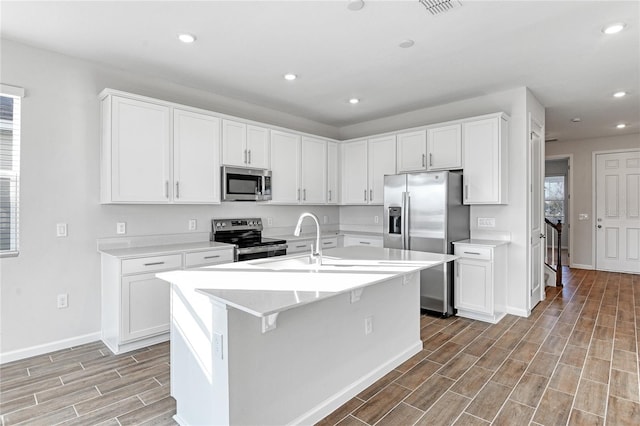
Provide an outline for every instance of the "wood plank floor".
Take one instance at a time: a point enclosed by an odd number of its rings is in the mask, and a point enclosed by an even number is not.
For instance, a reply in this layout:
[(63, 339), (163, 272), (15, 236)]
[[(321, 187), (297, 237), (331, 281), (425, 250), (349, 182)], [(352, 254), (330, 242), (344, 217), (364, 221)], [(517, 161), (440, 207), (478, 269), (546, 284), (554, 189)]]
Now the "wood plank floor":
[[(442, 319), (426, 316), (421, 317), (421, 336), (424, 342), (424, 350), (345, 404), (318, 424), (323, 425), (525, 425), (640, 425), (640, 395), (638, 350), (640, 315), (640, 276), (570, 269), (564, 287), (547, 289), (547, 299), (538, 305), (529, 319), (509, 316), (495, 325), (459, 318)], [(100, 341), (0, 366), (0, 413), (3, 425), (23, 424), (36, 425), (72, 424), (83, 425), (174, 425), (175, 402), (169, 395), (169, 346), (165, 343), (122, 355), (112, 355)]]

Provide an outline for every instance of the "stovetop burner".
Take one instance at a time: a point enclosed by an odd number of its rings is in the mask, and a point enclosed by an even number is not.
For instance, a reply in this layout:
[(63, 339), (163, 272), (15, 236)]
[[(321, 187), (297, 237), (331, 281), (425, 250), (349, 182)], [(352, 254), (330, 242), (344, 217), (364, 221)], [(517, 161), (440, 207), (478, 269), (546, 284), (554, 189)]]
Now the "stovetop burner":
[(216, 219), (212, 220), (212, 229), (211, 240), (213, 241), (234, 244), (240, 248), (281, 245), (286, 244), (285, 240), (262, 237), (262, 220), (258, 218), (251, 218), (247, 219)]

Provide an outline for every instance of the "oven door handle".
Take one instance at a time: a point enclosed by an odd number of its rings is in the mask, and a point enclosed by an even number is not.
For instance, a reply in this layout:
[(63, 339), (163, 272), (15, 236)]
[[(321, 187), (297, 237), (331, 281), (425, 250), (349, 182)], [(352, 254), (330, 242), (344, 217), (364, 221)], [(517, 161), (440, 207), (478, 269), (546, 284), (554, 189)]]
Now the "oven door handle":
[(253, 247), (237, 248), (236, 250), (237, 254), (252, 254), (265, 252), (274, 251), (285, 249), (288, 247), (286, 244), (279, 244), (275, 245), (261, 246)]

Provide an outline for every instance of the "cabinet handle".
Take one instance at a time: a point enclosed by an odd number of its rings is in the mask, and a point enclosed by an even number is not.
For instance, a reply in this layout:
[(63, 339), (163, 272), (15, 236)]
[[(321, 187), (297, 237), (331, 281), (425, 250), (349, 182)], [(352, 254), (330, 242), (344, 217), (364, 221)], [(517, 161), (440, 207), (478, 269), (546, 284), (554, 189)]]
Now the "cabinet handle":
[(464, 199), (467, 200), (468, 200), (468, 185), (465, 185), (464, 190), (465, 190)]
[(248, 162), (248, 156), (246, 148), (244, 151), (244, 163), (247, 164)]
[(328, 192), (328, 201), (332, 201), (332, 192), (330, 189)]
[(297, 192), (297, 200), (300, 201), (300, 190), (298, 187)]
[(365, 188), (364, 193), (364, 200), (366, 203), (367, 199), (367, 191)]
[(303, 201), (306, 201), (306, 189), (303, 189)]
[(169, 184), (168, 180), (166, 181), (165, 182), (165, 198), (169, 198)]
[(151, 263), (146, 263), (142, 265), (144, 266), (151, 266), (162, 265), (166, 262), (153, 262)]
[(210, 256), (205, 256), (204, 259), (209, 259), (218, 258), (221, 256), (219, 255), (212, 255)]
[(425, 167), (426, 166), (425, 161), (425, 156), (426, 158), (425, 154), (422, 154), (422, 167)]
[(373, 200), (373, 192), (371, 188), (369, 191), (370, 196), (369, 197), (369, 201), (372, 202)]
[(248, 164), (251, 164), (252, 160), (251, 162), (251, 150), (248, 150)]
[(180, 195), (179, 188), (179, 181), (177, 181), (176, 184), (176, 198), (177, 200), (180, 196), (179, 193)]
[(363, 245), (369, 245), (372, 243), (365, 241), (360, 241), (359, 243)]
[(432, 159), (432, 153), (429, 153), (429, 165), (430, 167), (433, 165), (432, 162), (433, 164)]
[(481, 253), (477, 252), (471, 252), (465, 251), (462, 253), (466, 254), (477, 255), (481, 255)]
[(297, 245), (294, 247), (299, 248), (304, 248), (306, 247), (306, 243), (305, 245)]
[(328, 245), (333, 243), (329, 241), (328, 241), (327, 242), (323, 242), (323, 245)]

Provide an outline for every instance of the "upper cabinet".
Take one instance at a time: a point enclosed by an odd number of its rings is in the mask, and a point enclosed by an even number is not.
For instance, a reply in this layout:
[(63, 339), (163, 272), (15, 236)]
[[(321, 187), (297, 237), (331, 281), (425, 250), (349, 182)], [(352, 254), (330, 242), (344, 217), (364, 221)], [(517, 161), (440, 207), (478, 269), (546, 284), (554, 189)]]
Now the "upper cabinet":
[(299, 185), (300, 175), (300, 136), (292, 133), (272, 130), (271, 133), (271, 145), (272, 197), (271, 203), (296, 204), (301, 200), (301, 189)]
[(397, 167), (398, 173), (417, 171), (422, 171), (426, 170), (427, 144), (426, 130), (420, 130), (411, 132), (397, 134)]
[(302, 137), (301, 148), (301, 176), (300, 187), (302, 192), (301, 197), (302, 203), (313, 204), (324, 204), (327, 200), (327, 142), (323, 140), (309, 137)]
[[(101, 203), (139, 203), (154, 204), (177, 203), (219, 203), (218, 171), (219, 167), (219, 119), (208, 115), (180, 110), (142, 98), (138, 99), (107, 93), (102, 98)], [(171, 127), (175, 130), (171, 136)]]
[(327, 142), (327, 204), (338, 204), (339, 198), (339, 169), (338, 144), (335, 142)]
[(464, 204), (508, 204), (508, 131), (509, 117), (501, 113), (463, 122), (464, 168), (464, 191), (463, 198)]
[(342, 144), (342, 204), (383, 204), (384, 174), (396, 174), (396, 139), (394, 135), (350, 142)]
[(462, 161), (462, 124), (455, 124), (441, 127), (432, 127), (427, 130), (427, 171), (462, 169)]
[(225, 119), (222, 122), (222, 164), (244, 167), (260, 168), (265, 169), (269, 168), (269, 130), (265, 128)]

